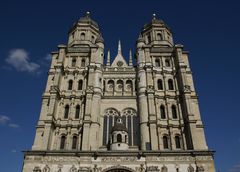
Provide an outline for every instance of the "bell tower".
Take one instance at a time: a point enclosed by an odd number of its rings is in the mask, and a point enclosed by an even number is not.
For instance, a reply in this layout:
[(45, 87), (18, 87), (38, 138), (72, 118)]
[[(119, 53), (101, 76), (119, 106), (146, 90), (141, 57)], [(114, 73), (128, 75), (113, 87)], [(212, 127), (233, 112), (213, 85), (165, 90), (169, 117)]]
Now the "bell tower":
[(85, 16), (80, 18), (78, 21), (76, 21), (70, 29), (68, 33), (68, 46), (72, 47), (82, 45), (91, 45), (95, 44), (97, 38), (101, 36), (101, 35), (98, 24), (93, 20), (92, 20), (90, 16), (90, 12), (86, 12)]
[(145, 45), (160, 47), (173, 47), (173, 41), (172, 34), (170, 29), (163, 21), (156, 18), (156, 14), (153, 14), (151, 22), (147, 24), (145, 24), (141, 33), (141, 37), (142, 35), (144, 42), (147, 44)]

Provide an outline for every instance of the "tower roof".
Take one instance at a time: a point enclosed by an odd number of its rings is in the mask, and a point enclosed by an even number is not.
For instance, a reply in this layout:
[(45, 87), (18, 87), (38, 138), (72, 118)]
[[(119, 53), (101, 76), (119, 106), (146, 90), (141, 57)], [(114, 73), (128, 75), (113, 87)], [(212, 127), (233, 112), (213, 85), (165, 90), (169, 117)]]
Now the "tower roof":
[(90, 16), (90, 12), (86, 12), (85, 16), (79, 18), (79, 20), (73, 23), (74, 24), (70, 27), (69, 32), (69, 33), (77, 27), (82, 24), (88, 26), (92, 26), (97, 30), (99, 31), (99, 27), (96, 21), (93, 20)]
[(115, 124), (112, 128), (112, 132), (115, 131), (123, 131), (128, 132), (127, 128), (126, 127), (123, 123), (121, 117), (118, 117)]
[(80, 23), (92, 24), (93, 25), (98, 28), (99, 28), (97, 22), (95, 22), (92, 18), (91, 20), (90, 13), (91, 12), (86, 12), (85, 16), (81, 17), (80, 18), (78, 21)]
[(152, 21), (151, 19), (150, 23), (145, 24), (143, 27), (143, 29), (146, 29), (150, 27), (151, 26), (160, 26), (165, 27), (170, 30), (171, 30), (167, 24), (161, 19), (159, 19), (155, 16), (157, 15), (155, 14), (152, 15)]

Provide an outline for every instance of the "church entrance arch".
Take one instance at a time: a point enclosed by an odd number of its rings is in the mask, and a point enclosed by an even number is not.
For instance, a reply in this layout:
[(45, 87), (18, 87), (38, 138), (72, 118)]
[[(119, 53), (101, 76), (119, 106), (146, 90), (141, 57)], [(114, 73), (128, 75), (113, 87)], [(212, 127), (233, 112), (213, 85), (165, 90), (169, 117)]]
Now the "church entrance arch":
[(113, 167), (108, 168), (102, 171), (105, 172), (136, 172), (130, 168), (122, 166), (116, 166), (118, 167), (113, 166)]
[(112, 169), (107, 171), (108, 172), (132, 172), (130, 171), (125, 169), (117, 168), (116, 169)]

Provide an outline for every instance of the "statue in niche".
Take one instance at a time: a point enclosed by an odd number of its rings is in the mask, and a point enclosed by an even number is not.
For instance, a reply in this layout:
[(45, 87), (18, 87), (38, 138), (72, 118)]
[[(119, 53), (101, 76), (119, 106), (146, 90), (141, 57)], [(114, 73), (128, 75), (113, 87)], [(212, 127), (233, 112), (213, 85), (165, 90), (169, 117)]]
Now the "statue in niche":
[(140, 167), (136, 167), (136, 171), (140, 172), (144, 172), (145, 171), (144, 164), (140, 164)]
[(164, 164), (162, 168), (161, 167), (161, 172), (168, 172), (168, 170), (166, 166)]
[(70, 172), (77, 172), (77, 169), (74, 164), (70, 169)]
[(93, 170), (93, 172), (100, 172), (102, 168), (100, 166), (99, 169), (95, 163)]
[(33, 171), (34, 172), (41, 172), (40, 166), (39, 168), (38, 166), (34, 168)]
[(203, 166), (201, 165), (202, 166), (197, 166), (197, 168), (196, 172), (204, 172), (205, 171)]
[(191, 163), (188, 168), (188, 172), (194, 172), (194, 169), (191, 165)]
[(58, 164), (58, 171), (56, 172), (62, 172), (62, 167), (64, 167), (60, 164), (59, 166)]
[(48, 165), (47, 165), (43, 168), (43, 172), (50, 172), (50, 169)]

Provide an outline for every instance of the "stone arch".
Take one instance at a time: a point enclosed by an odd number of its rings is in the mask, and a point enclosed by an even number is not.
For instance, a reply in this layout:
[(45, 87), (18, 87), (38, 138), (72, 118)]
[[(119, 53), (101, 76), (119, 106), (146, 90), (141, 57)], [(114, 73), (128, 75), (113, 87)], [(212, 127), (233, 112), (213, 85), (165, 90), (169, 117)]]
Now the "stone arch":
[(122, 166), (118, 165), (120, 166), (115, 166), (109, 167), (105, 169), (104, 168), (102, 172), (134, 172), (136, 171), (128, 167)]
[(66, 149), (67, 135), (65, 134), (61, 134), (59, 138), (59, 149), (62, 150)]
[[(128, 107), (123, 109), (121, 114), (123, 115), (127, 115), (126, 116), (131, 114), (132, 115), (137, 115), (137, 112), (134, 108)], [(130, 110), (132, 112), (127, 112)]]
[(117, 109), (113, 108), (108, 108), (104, 110), (104, 115), (120, 115), (120, 113)]

